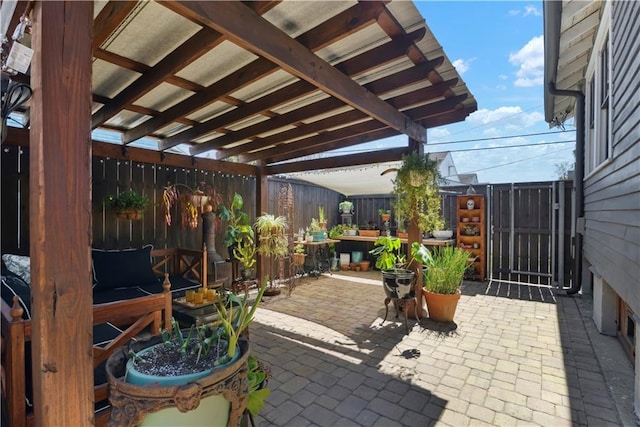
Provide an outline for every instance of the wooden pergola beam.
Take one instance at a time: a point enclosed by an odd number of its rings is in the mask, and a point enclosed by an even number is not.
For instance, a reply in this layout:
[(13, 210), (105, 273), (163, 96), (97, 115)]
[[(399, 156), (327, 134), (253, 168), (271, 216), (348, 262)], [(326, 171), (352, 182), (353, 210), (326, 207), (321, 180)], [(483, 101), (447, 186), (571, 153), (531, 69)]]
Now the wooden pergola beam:
[[(248, 104), (244, 108), (234, 110), (220, 117), (213, 119), (198, 126), (176, 135), (164, 141), (163, 147), (169, 147), (207, 133), (229, 124), (225, 116), (243, 118), (275, 106), (290, 102), (297, 98), (317, 91), (316, 87), (306, 81), (302, 80)], [(335, 66), (339, 70), (352, 77), (357, 76), (376, 67), (381, 63), (391, 62), (404, 56), (408, 45), (424, 36), (424, 32), (418, 31), (402, 40), (393, 40), (369, 51), (349, 59)], [(197, 145), (192, 148), (191, 154), (199, 154), (256, 135), (271, 129), (290, 124), (292, 122), (281, 116), (271, 120), (251, 126), (215, 139)], [(329, 98), (334, 106), (338, 108), (346, 105), (341, 100), (334, 98)], [(406, 83), (402, 78), (393, 78), (397, 86)], [(297, 95), (293, 97), (286, 95), (296, 91)], [(263, 110), (257, 110), (260, 106)], [(321, 101), (312, 105), (320, 104)], [(304, 107), (305, 112), (309, 109)]]
[(32, 98), (31, 103), (29, 206), (32, 311), (33, 315), (32, 361), (35, 425), (91, 425), (94, 417), (93, 392), (91, 257), (91, 129), (90, 125), (92, 64), (93, 2), (81, 1), (49, 2), (36, 2), (33, 13), (32, 42), (34, 53), (31, 69)]
[[(258, 58), (235, 72), (179, 103), (130, 130), (124, 133), (123, 142), (128, 143), (153, 132), (171, 122), (215, 101), (221, 97), (249, 84), (277, 70), (278, 66), (266, 58)], [(361, 3), (349, 9), (329, 22), (334, 25), (323, 24), (298, 37), (304, 41), (309, 49), (319, 49), (344, 37), (351, 32), (370, 24), (378, 14), (383, 2), (371, 2)], [(167, 8), (174, 9), (173, 3), (163, 3)], [(337, 28), (341, 29), (347, 33), (343, 35)], [(216, 2), (216, 7), (221, 6), (222, 2)], [(264, 13), (265, 9), (259, 9), (258, 13)], [(261, 2), (249, 2), (249, 4), (257, 4)], [(170, 148), (168, 143), (164, 149)]]
[(275, 63), (282, 69), (313, 84), (321, 90), (337, 98), (388, 126), (417, 140), (426, 143), (426, 129), (368, 91), (302, 45), (256, 14), (243, 4), (238, 2), (213, 3), (201, 2), (178, 1), (172, 4), (172, 8), (181, 14), (226, 35), (230, 41), (246, 49)]
[(341, 168), (400, 160), (403, 154), (407, 152), (407, 147), (400, 147), (391, 149), (374, 151), (366, 153), (328, 157), (322, 159), (318, 159), (287, 163), (279, 165), (268, 166), (266, 170), (269, 175), (272, 175), (305, 171), (337, 168)]
[[(286, 144), (282, 144), (272, 148), (245, 155), (241, 157), (241, 161), (246, 162), (261, 159), (265, 159), (270, 163), (273, 161), (284, 161), (286, 156), (286, 160), (299, 157), (301, 151), (314, 147), (319, 152), (327, 150), (326, 146), (330, 143), (356, 135), (360, 135), (379, 130), (385, 128), (384, 124), (374, 120), (368, 120), (334, 130), (323, 132), (321, 134), (312, 136)], [(457, 108), (462, 101), (466, 98), (466, 94), (454, 98), (450, 98), (412, 109), (407, 110), (406, 114), (415, 119), (423, 119), (443, 113)]]

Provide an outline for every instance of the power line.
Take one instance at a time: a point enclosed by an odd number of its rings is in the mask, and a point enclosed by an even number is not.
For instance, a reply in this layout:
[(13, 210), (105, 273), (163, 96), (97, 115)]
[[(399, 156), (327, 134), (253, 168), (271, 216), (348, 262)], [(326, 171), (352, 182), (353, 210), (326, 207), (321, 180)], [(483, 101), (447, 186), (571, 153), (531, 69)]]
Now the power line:
[(575, 143), (575, 140), (566, 140), (564, 141), (559, 141), (542, 143), (538, 143), (515, 145), (490, 147), (475, 148), (454, 150), (447, 150), (451, 153), (457, 152), (480, 151), (509, 148), (531, 147), (535, 147), (539, 146), (560, 144), (571, 143)]
[(486, 138), (474, 139), (443, 142), (434, 143), (430, 144), (428, 143), (425, 145), (429, 146), (449, 144), (455, 144), (469, 142), (490, 141), (494, 140), (515, 138), (520, 137), (524, 137), (544, 135), (548, 135), (560, 133), (566, 133), (569, 131), (555, 131), (551, 132), (546, 132), (526, 134), (515, 135), (509, 136), (505, 136)]
[(571, 148), (564, 148), (566, 149), (562, 149), (549, 153), (545, 153), (537, 156), (524, 158), (525, 159), (521, 159), (510, 162), (504, 163), (499, 165), (491, 166), (486, 168), (478, 169), (474, 171), (466, 172), (462, 172), (466, 174), (469, 173), (475, 173), (488, 170), (506, 166), (524, 161), (535, 159), (554, 154), (557, 154), (561, 152), (569, 150)]

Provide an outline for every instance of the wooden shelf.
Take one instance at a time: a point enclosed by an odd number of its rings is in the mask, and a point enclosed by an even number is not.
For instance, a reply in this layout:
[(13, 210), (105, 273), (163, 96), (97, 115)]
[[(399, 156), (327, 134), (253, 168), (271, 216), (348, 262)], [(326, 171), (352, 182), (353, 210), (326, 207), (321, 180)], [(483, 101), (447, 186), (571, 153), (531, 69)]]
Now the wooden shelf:
[[(471, 274), (466, 274), (464, 278), (472, 280), (486, 280), (486, 214), (485, 197), (482, 195), (461, 195), (457, 197), (457, 225), (456, 245), (472, 253), (476, 258), (473, 264), (475, 268), (475, 272)], [(477, 234), (466, 234), (467, 227), (477, 227)], [(467, 202), (470, 198), (474, 200), (474, 209), (467, 209)]]

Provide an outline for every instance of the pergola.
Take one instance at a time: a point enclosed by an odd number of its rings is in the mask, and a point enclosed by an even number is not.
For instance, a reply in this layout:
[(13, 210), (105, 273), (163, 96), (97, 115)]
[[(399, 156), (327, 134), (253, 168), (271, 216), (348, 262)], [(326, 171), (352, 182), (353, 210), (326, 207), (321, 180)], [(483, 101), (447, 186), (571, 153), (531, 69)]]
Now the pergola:
[[(130, 1), (60, 2), (2, 1), (2, 13), (13, 12), (9, 35), (24, 13), (32, 22), (31, 43), (34, 53), (29, 76), (17, 75), (11, 79), (28, 82), (33, 90), (30, 106), (30, 130), (11, 128), (6, 143), (30, 146), (30, 236), (33, 307), (33, 352), (35, 412), (36, 424), (85, 425), (92, 419), (91, 287), (86, 286), (91, 274), (91, 156), (115, 153), (150, 161), (198, 162), (204, 168), (237, 171), (257, 175), (257, 209), (266, 206), (266, 177), (273, 174), (399, 160), (404, 152), (422, 149), (428, 128), (460, 121), (477, 109), (476, 102), (412, 2), (357, 1), (165, 2)], [(308, 156), (400, 134), (408, 135), (407, 148), (309, 160)], [(97, 128), (121, 132), (121, 144), (91, 142), (91, 132)], [(408, 231), (416, 239), (420, 230), (415, 226)]]

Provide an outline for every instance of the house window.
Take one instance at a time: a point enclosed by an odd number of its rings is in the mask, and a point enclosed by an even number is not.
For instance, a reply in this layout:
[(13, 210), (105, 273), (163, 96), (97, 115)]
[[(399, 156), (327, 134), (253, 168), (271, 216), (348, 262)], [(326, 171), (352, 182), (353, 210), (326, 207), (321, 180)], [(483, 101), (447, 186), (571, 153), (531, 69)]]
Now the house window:
[(587, 76), (587, 112), (586, 131), (587, 149), (585, 153), (586, 157), (586, 171), (589, 172), (594, 170), (611, 157), (611, 68), (609, 38), (607, 34), (597, 46), (598, 55), (592, 68), (591, 74)]

